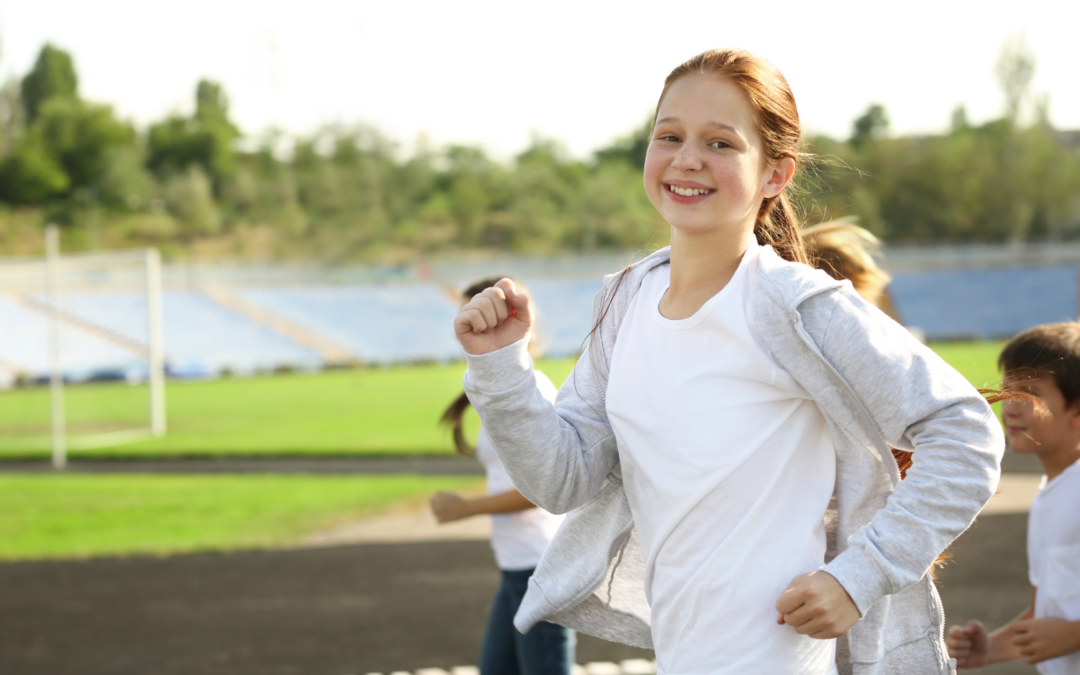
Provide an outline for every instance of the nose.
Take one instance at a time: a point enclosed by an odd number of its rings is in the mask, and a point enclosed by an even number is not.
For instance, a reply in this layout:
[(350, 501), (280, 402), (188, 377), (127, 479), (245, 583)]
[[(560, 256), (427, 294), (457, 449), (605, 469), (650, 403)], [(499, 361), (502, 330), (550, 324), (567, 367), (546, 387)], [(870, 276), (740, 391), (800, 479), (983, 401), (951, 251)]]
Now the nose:
[(694, 171), (699, 170), (702, 166), (702, 159), (700, 149), (693, 143), (685, 142), (680, 145), (678, 150), (672, 163), (672, 167), (678, 170), (687, 171)]

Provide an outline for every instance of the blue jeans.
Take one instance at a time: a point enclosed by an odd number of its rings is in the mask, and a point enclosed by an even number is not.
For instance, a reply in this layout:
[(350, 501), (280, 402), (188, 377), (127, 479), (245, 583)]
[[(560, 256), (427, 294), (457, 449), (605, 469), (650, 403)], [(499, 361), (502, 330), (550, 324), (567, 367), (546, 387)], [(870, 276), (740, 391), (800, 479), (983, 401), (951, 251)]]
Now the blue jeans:
[(502, 571), (503, 578), (491, 608), (479, 663), (480, 675), (569, 675), (575, 658), (576, 636), (574, 631), (558, 625), (546, 622), (537, 623), (526, 635), (521, 633), (513, 626), (513, 619), (527, 589), (528, 580), (534, 569), (516, 571)]

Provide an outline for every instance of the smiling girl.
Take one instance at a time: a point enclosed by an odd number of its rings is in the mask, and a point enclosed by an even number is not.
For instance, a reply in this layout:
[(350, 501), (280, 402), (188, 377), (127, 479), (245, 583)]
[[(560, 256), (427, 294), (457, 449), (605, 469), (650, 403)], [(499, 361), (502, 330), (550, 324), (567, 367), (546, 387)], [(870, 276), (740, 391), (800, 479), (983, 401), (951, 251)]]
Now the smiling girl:
[[(1004, 439), (989, 406), (964, 378), (844, 283), (810, 267), (787, 191), (801, 160), (796, 103), (783, 76), (769, 62), (742, 50), (713, 50), (692, 58), (671, 72), (661, 94), (644, 171), (645, 192), (671, 227), (671, 246), (606, 279), (595, 305), (589, 345), (553, 405), (540, 394), (526, 347), (533, 318), (531, 302), (506, 279), (465, 304), (454, 325), (467, 357), (466, 390), (517, 488), (532, 502), (568, 517), (538, 567), (515, 622), (522, 631), (545, 619), (598, 636), (656, 649), (658, 672), (668, 675), (814, 673), (947, 673), (952, 669), (943, 643), (941, 602), (927, 572), (937, 556), (974, 518), (996, 487)], [(916, 452), (917, 460), (902, 483), (890, 448)]]

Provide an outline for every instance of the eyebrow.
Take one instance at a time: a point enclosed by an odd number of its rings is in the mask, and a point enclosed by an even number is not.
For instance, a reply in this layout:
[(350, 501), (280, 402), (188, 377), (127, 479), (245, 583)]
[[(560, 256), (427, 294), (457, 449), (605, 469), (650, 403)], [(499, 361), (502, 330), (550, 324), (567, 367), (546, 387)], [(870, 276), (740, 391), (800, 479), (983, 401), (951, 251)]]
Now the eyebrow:
[[(706, 122), (706, 126), (708, 126), (728, 130), (737, 134), (740, 132), (734, 127), (730, 125), (714, 121)], [(675, 122), (680, 122), (679, 118), (670, 116), (657, 120), (656, 124), (658, 125), (662, 123)]]

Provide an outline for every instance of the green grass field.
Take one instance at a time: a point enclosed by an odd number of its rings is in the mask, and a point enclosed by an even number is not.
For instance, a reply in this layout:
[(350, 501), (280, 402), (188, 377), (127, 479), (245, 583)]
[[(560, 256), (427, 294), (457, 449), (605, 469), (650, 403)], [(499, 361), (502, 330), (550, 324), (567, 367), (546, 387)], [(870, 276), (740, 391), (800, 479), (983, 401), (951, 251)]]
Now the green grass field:
[[(168, 383), (166, 393), (169, 433), (163, 438), (81, 453), (77, 456), (131, 457), (135, 456), (331, 454), (436, 454), (453, 452), (449, 432), (436, 423), (448, 403), (461, 392), (463, 363), (378, 369), (374, 368), (318, 373)], [(0, 392), (0, 458), (46, 456), (39, 439), (36, 448), (24, 438), (13, 434), (18, 429), (36, 429), (38, 437), (47, 433), (49, 408), (47, 387)], [(145, 389), (121, 384), (97, 384), (67, 387), (65, 399), (76, 426), (88, 427), (91, 420), (136, 422), (147, 419)], [(558, 385), (574, 365), (571, 359), (541, 361), (538, 366)]]
[(199, 551), (270, 547), (289, 543), (317, 529), (399, 504), (422, 499), (439, 490), (476, 490), (482, 485), (482, 478), (429, 476), (136, 475), (0, 475), (0, 560), (84, 557), (134, 553), (159, 555)]
[[(85, 457), (135, 457), (245, 455), (439, 454), (452, 452), (449, 433), (436, 423), (444, 407), (461, 391), (463, 363), (390, 368), (169, 383), (167, 389), (169, 434), (164, 438), (72, 454)], [(146, 418), (145, 388), (115, 383), (67, 387), (67, 406), (74, 429), (89, 429), (104, 423), (134, 424)], [(39, 437), (48, 429), (48, 391), (44, 387), (0, 392), (0, 459), (47, 455), (39, 439), (36, 449), (15, 431), (37, 428)], [(995, 387), (1000, 379), (995, 364), (1002, 342), (936, 344), (933, 348), (978, 387)], [(558, 385), (569, 375), (573, 360), (542, 360), (538, 366)]]
[[(207, 476), (139, 475), (0, 475), (0, 560), (56, 558), (126, 554), (157, 554), (279, 546), (323, 526), (415, 500), (441, 489), (476, 489), (483, 482), (478, 478), (395, 476), (353, 477), (253, 475)], [(82, 456), (123, 456), (450, 453), (449, 434), (434, 423), (444, 407), (460, 390), (463, 365), (458, 364), (168, 384), (170, 434), (164, 439), (95, 451)], [(69, 409), (80, 423), (104, 417), (142, 419), (145, 390), (117, 384), (69, 388)], [(954, 343), (933, 345), (938, 352), (978, 387), (996, 387), (999, 379), (995, 364), (1002, 343)], [(0, 428), (43, 423), (48, 418), (27, 416), (26, 411), (48, 408), (47, 390), (33, 389), (0, 393)], [(542, 361), (540, 366), (557, 384), (563, 381), (572, 367), (572, 360)], [(9, 447), (0, 457), (30, 456)], [(0, 444), (14, 439), (0, 435)]]

